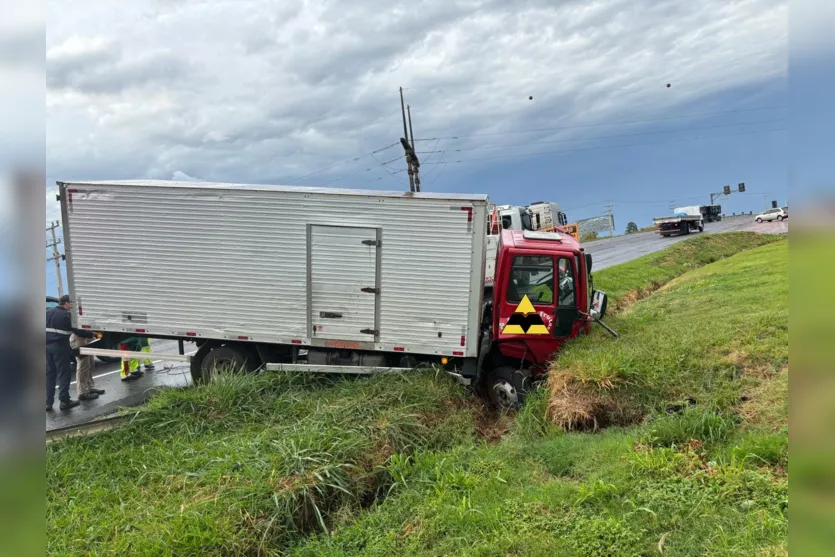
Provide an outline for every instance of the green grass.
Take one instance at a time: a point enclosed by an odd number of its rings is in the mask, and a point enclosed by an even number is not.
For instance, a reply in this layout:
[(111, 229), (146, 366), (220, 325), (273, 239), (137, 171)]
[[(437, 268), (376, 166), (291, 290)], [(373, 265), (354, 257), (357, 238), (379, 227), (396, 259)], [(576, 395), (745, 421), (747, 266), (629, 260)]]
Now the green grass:
[(749, 232), (734, 232), (719, 234), (703, 235), (674, 244), (663, 250), (655, 252), (629, 262), (599, 271), (593, 273), (596, 288), (608, 293), (611, 310), (616, 311), (646, 296), (675, 277), (743, 251), (781, 240), (780, 236), (760, 234)]
[(642, 446), (640, 428), (613, 429), (601, 434), (569, 434), (530, 439), (512, 435), (496, 446), (474, 446), (450, 451), (425, 453), (399, 468), (400, 482), (388, 500), (358, 518), (334, 525), (334, 534), (303, 541), (290, 553), (301, 556), (394, 555), (460, 556), (551, 555), (654, 555), (661, 545), (665, 555), (756, 555), (785, 545), (787, 538), (788, 481), (766, 470), (747, 466), (744, 460), (722, 459), (694, 445), (681, 450)]
[(474, 434), (473, 405), (449, 378), (424, 371), (413, 375), (339, 381), (280, 374), (253, 377), (225, 376), (205, 388), (167, 391), (156, 397), (126, 427), (91, 437), (69, 439), (47, 447), (47, 549), (50, 554), (86, 554), (105, 547), (111, 554), (138, 555), (190, 554), (213, 555), (255, 554), (262, 548), (280, 548), (310, 531), (325, 530), (336, 515), (352, 514), (382, 495), (392, 480), (385, 465), (392, 454), (406, 455), (418, 450), (447, 448), (471, 439)]
[[(670, 282), (650, 297), (608, 318), (606, 322), (622, 336), (615, 340), (600, 329), (568, 346), (553, 363), (548, 381), (551, 392), (549, 411), (556, 423), (568, 427), (635, 423), (650, 413), (662, 410), (665, 405), (682, 404), (692, 398), (703, 408), (722, 412), (736, 406), (742, 396), (753, 397), (777, 376), (787, 373), (788, 355), (788, 321), (787, 240), (779, 240), (698, 269)], [(674, 248), (676, 252), (692, 248), (684, 242)], [(690, 265), (679, 258), (675, 267)], [(786, 414), (778, 413), (773, 419), (782, 420)], [(623, 277), (623, 269), (612, 273)]]
[[(778, 240), (750, 250), (762, 237), (732, 235), (707, 246), (720, 261), (688, 273), (606, 319), (622, 336), (616, 341), (599, 331), (571, 345), (555, 363), (555, 371), (579, 402), (590, 401), (599, 425), (609, 426), (593, 433), (569, 431), (553, 416), (554, 394), (548, 387), (535, 391), (519, 414), (494, 421), (449, 379), (430, 372), (341, 381), (283, 374), (223, 378), (210, 386), (159, 395), (125, 428), (54, 444), (47, 447), (47, 534), (49, 554), (212, 555), (459, 555), (463, 556), (556, 555), (781, 555), (787, 553), (788, 515), (787, 242)], [(701, 265), (681, 258), (702, 258), (686, 247), (674, 259), (672, 278)], [(616, 276), (633, 276), (616, 267), (596, 273), (599, 287)], [(488, 433), (509, 424), (511, 430), (499, 439)], [(748, 250), (729, 258), (732, 247)], [(624, 293), (644, 285), (633, 281)]]
[[(690, 273), (611, 320), (620, 328), (621, 340), (610, 341), (601, 333), (569, 349), (555, 364), (558, 371), (564, 359), (591, 378), (618, 378), (617, 373), (629, 372), (614, 390), (637, 405), (644, 420), (627, 427), (613, 426), (597, 433), (564, 432), (546, 417), (551, 393), (544, 389), (535, 392), (519, 414), (513, 432), (496, 445), (463, 444), (450, 451), (428, 451), (393, 464), (398, 479), (388, 499), (373, 508), (334, 526), (334, 534), (302, 542), (290, 553), (303, 556), (386, 555), (625, 555), (786, 555), (788, 538), (787, 409), (766, 414), (766, 419), (747, 421), (758, 413), (744, 410), (756, 397), (740, 400), (739, 393), (782, 383), (787, 372), (780, 371), (787, 360), (787, 241), (778, 241)], [(694, 327), (682, 328), (667, 318), (671, 308), (693, 320)], [(754, 364), (757, 377), (744, 375)], [(707, 360), (695, 366), (695, 353)]]

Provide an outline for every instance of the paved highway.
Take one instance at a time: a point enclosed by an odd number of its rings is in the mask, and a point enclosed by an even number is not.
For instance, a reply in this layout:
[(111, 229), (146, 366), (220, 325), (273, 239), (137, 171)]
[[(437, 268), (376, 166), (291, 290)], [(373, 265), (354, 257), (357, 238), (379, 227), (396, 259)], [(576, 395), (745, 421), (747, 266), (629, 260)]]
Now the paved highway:
[[(593, 270), (600, 270), (610, 266), (623, 263), (662, 249), (677, 242), (696, 237), (701, 233), (691, 233), (691, 235), (662, 237), (656, 232), (634, 233), (627, 236), (617, 236), (584, 243), (587, 252), (592, 253), (593, 263)], [(717, 223), (706, 223), (704, 234), (738, 231), (755, 231), (774, 234), (788, 233), (788, 221), (765, 223), (756, 223), (751, 216), (729, 218)]]
[[(79, 406), (64, 412), (58, 409), (57, 399), (54, 411), (46, 413), (46, 430), (79, 424), (99, 416), (113, 412), (120, 407), (139, 405), (158, 387), (187, 387), (191, 382), (187, 365), (181, 362), (155, 361), (156, 371), (148, 372), (140, 379), (127, 382), (120, 381), (118, 364), (106, 364), (97, 360), (94, 375), (97, 388), (105, 389), (106, 393), (93, 401), (82, 402)], [(632, 260), (680, 241), (695, 237), (698, 233), (687, 236), (661, 237), (655, 232), (648, 232), (585, 243), (586, 248), (593, 256), (593, 269), (597, 270)], [(788, 222), (756, 224), (750, 216), (706, 224), (705, 234), (733, 231), (754, 230), (766, 233), (788, 233)], [(151, 340), (152, 353), (177, 353), (177, 342), (168, 340)], [(74, 380), (71, 386), (71, 396), (75, 399), (77, 395)], [(189, 352), (195, 350), (195, 345), (186, 343), (185, 350)]]
[[(46, 430), (76, 425), (113, 412), (122, 407), (142, 404), (158, 387), (185, 387), (190, 385), (191, 380), (187, 364), (183, 362), (171, 362), (153, 358), (153, 352), (174, 354), (178, 353), (177, 341), (151, 339), (151, 347), (155, 370), (148, 372), (138, 379), (125, 382), (120, 381), (119, 363), (104, 363), (95, 358), (96, 365), (93, 376), (97, 388), (105, 390), (105, 394), (92, 401), (82, 401), (79, 406), (63, 412), (59, 408), (56, 390), (56, 400), (53, 411), (46, 413)], [(72, 399), (78, 398), (74, 376), (69, 389)], [(195, 345), (186, 343), (184, 348), (187, 353), (195, 350)]]

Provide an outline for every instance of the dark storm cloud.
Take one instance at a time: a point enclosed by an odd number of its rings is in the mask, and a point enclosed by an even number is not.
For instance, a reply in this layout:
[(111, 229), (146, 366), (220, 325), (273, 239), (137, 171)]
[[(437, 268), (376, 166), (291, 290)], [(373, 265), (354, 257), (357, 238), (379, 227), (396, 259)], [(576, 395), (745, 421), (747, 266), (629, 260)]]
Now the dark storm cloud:
[[(346, 160), (353, 161), (303, 180), (317, 186), (357, 172), (358, 176), (335, 183), (347, 186), (380, 176), (390, 188), (399, 184), (366, 153), (397, 141), (402, 133), (398, 87), (405, 86), (417, 137), (461, 136), (650, 116), (725, 89), (755, 82), (767, 74), (786, 72), (779, 41), (785, 38), (786, 5), (776, 0), (603, 0), (599, 2), (538, 0), (521, 3), (498, 0), (440, 1), (372, 0), (363, 2), (239, 0), (166, 1), (138, 0), (128, 3), (88, 2), (81, 11), (56, 5), (48, 23), (48, 167), (57, 176), (104, 175), (113, 178), (192, 176), (207, 179), (279, 183)], [(517, 135), (440, 141), (439, 148), (464, 148), (515, 142)], [(531, 140), (571, 135), (555, 132), (526, 136)], [(383, 162), (399, 155), (395, 148), (376, 156)], [(662, 87), (670, 79), (677, 84), (672, 90)]]
[(166, 52), (144, 54), (135, 58), (126, 58), (121, 44), (114, 42), (100, 42), (82, 50), (47, 53), (46, 80), (48, 88), (55, 90), (66, 90), (91, 94), (115, 94), (133, 88), (163, 84), (167, 86), (173, 82), (187, 80), (193, 73), (193, 67), (179, 56)]

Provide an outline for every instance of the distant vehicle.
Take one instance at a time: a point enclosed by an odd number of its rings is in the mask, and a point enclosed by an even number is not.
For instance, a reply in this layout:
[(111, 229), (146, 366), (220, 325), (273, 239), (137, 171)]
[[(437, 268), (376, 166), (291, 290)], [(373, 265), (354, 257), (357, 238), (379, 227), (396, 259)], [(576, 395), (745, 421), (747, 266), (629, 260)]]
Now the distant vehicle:
[(668, 237), (675, 234), (680, 235), (686, 235), (696, 231), (702, 232), (704, 229), (704, 218), (700, 206), (688, 206), (674, 208), (673, 216), (657, 217), (653, 220), (653, 224), (657, 227), (659, 234), (664, 237)]
[(704, 222), (717, 222), (721, 221), (721, 205), (705, 205), (700, 207), (700, 211), (703, 216)]
[(755, 218), (755, 222), (761, 223), (764, 221), (771, 221), (776, 220), (781, 221), (788, 218), (788, 212), (781, 208), (773, 208), (758, 214)]

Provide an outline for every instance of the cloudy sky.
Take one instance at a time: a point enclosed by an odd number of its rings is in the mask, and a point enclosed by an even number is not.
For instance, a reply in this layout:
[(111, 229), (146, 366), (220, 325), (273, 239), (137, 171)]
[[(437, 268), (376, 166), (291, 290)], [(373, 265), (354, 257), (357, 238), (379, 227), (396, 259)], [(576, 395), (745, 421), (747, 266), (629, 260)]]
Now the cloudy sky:
[(487, 192), (494, 202), (523, 204), (538, 200), (558, 201), (572, 220), (601, 214), (607, 201), (613, 205), (619, 233), (630, 219), (644, 227), (673, 202), (680, 205), (708, 202), (708, 193), (744, 180), (748, 191), (720, 201), (728, 213), (763, 209), (771, 199), (787, 202), (788, 7), (779, 0), (530, 0), (402, 1), (136, 0), (131, 2), (47, 1), (47, 219), (58, 216), (53, 189), (56, 179), (163, 178), (404, 190), (409, 186), (398, 138), (403, 135), (398, 88), (404, 88), (421, 154), (423, 191)]

